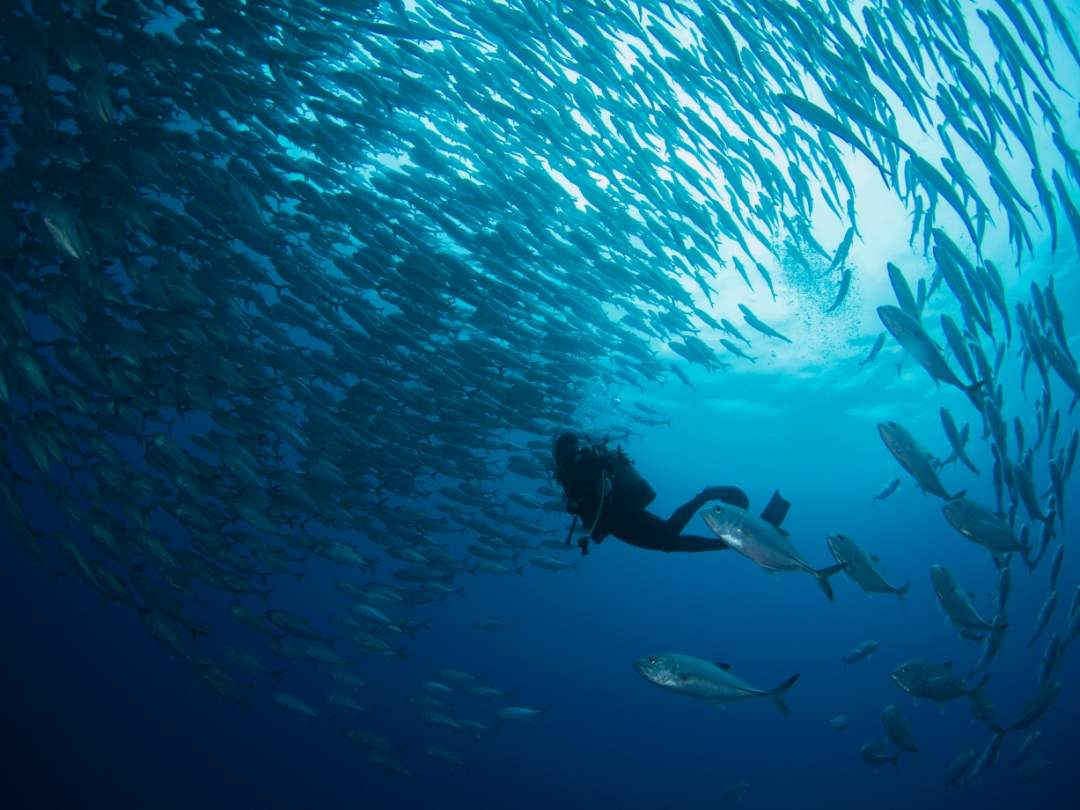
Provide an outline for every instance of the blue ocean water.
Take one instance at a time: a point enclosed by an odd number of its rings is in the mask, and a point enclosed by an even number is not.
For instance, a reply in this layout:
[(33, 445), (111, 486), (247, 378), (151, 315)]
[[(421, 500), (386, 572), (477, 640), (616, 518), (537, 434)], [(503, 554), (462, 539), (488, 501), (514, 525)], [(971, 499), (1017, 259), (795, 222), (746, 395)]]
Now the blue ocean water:
[[(706, 485), (742, 486), (757, 512), (777, 488), (793, 504), (785, 525), (797, 549), (816, 567), (832, 563), (824, 538), (842, 531), (878, 557), (890, 583), (912, 583), (904, 604), (891, 595), (868, 596), (841, 574), (830, 604), (810, 577), (796, 573), (768, 575), (737, 553), (669, 554), (635, 549), (610, 536), (586, 555), (563, 553), (574, 569), (549, 573), (520, 560), (522, 575), (454, 577), (462, 593), (400, 612), (429, 624), (408, 640), (405, 659), (365, 655), (344, 667), (370, 683), (355, 695), (372, 713), (356, 719), (325, 704), (328, 666), (281, 659), (227, 614), (230, 604), (323, 618), (342, 611), (341, 566), (313, 559), (304, 579), (270, 574), (268, 601), (199, 587), (189, 607), (211, 630), (193, 645), (198, 654), (218, 658), (227, 645), (246, 647), (287, 670), (278, 678), (237, 673), (242, 699), (224, 698), (203, 687), (193, 666), (172, 656), (147, 632), (136, 610), (103, 599), (69, 570), (59, 576), (32, 560), (13, 542), (0, 543), (0, 612), (5, 650), (0, 686), (8, 699), (3, 792), (18, 807), (108, 806), (113, 807), (537, 807), (714, 807), (727, 787), (746, 780), (745, 805), (755, 807), (1063, 807), (1074, 794), (1070, 763), (1077, 757), (1077, 652), (1069, 648), (1055, 676), (1066, 688), (1038, 725), (1041, 749), (1053, 763), (1036, 785), (1019, 784), (1010, 762), (1026, 731), (1009, 733), (1000, 761), (955, 795), (943, 790), (948, 766), (963, 748), (983, 749), (994, 736), (961, 699), (940, 707), (899, 692), (888, 676), (905, 659), (953, 660), (959, 673), (972, 667), (981, 649), (948, 625), (929, 582), (930, 565), (945, 565), (988, 617), (998, 571), (988, 552), (953, 531), (941, 514), (942, 501), (919, 491), (883, 446), (875, 426), (886, 418), (900, 422), (937, 456), (949, 454), (937, 413), (943, 405), (972, 428), (971, 457), (981, 476), (950, 464), (940, 473), (948, 491), (993, 504), (990, 445), (981, 439), (982, 418), (959, 390), (935, 383), (890, 337), (878, 360), (859, 366), (880, 328), (873, 308), (894, 301), (884, 276), (884, 261), (898, 260), (913, 279), (931, 277), (934, 265), (895, 234), (896, 221), (873, 218), (883, 193), (862, 213), (852, 297), (837, 315), (824, 313), (835, 291), (789, 266), (776, 270), (778, 303), (760, 289), (744, 299), (796, 341), (792, 348), (753, 333), (755, 361), (712, 373), (686, 363), (694, 389), (673, 376), (630, 386), (611, 373), (610, 357), (574, 358), (595, 370), (595, 380), (568, 373), (566, 400), (578, 407), (562, 427), (603, 433), (624, 427), (637, 402), (671, 419), (619, 440), (658, 493), (651, 510), (665, 516)], [(1080, 577), (1080, 561), (1071, 547), (1079, 501), (1075, 478), (1067, 483), (1064, 528), (1052, 544), (1066, 547), (1054, 620), (1036, 645), (1025, 648), (1048, 590), (1049, 558), (1031, 572), (1015, 559), (1008, 634), (987, 686), (999, 722), (1009, 722), (1035, 690), (1040, 657), (1052, 631), (1062, 632)], [(754, 685), (769, 688), (798, 672), (785, 717), (763, 700), (720, 709), (655, 688), (632, 669), (635, 659), (667, 650), (724, 663)], [(1053, 277), (1074, 352), (1080, 315), (1076, 244), (1060, 211), (1061, 244), (1052, 256), (1042, 230), (1032, 255), (1015, 271), (1003, 222), (992, 229), (986, 252), (1004, 269), (1009, 310)], [(497, 726), (474, 735), (426, 723), (408, 700), (444, 668), (464, 670), (515, 694), (502, 702), (450, 695), (448, 714)], [(874, 771), (858, 755), (862, 743), (883, 737), (881, 709), (897, 704), (909, 716), (920, 751)], [(998, 377), (1010, 424), (1017, 415), (1033, 435), (1041, 382), (1031, 370), (1021, 391), (1020, 340), (1013, 338)], [(356, 726), (382, 734), (409, 775), (389, 774), (368, 762), (371, 751), (345, 737)], [(24, 513), (33, 526), (50, 526), (57, 508), (39, 485), (20, 486)], [(496, 503), (551, 482), (495, 474), (483, 490)], [(344, 535), (360, 553), (378, 558), (375, 580), (402, 566), (375, 537)], [(1058, 450), (1080, 424), (1068, 389), (1053, 377), (1054, 405), (1061, 414)], [(319, 719), (307, 719), (273, 705), (271, 694), (282, 688), (317, 707)], [(562, 539), (569, 515), (535, 514), (535, 539)], [(961, 320), (961, 308), (943, 287), (931, 301), (929, 324), (943, 311)], [(497, 710), (509, 704), (542, 710), (531, 722), (497, 721)], [(432, 744), (452, 750), (467, 764), (454, 770), (423, 754)], [(32, 477), (34, 468), (9, 437), (5, 461), (20, 474)], [(868, 659), (845, 666), (844, 653), (869, 638), (881, 645)], [(431, 535), (463, 556), (473, 536), (467, 531)], [(507, 423), (500, 440), (520, 448), (538, 436)], [(505, 630), (476, 631), (471, 622), (493, 616), (514, 620)], [(871, 498), (894, 475), (903, 483), (887, 501)], [(501, 473), (506, 453), (496, 449), (480, 462)], [(1038, 457), (1038, 494), (1048, 486), (1045, 449)], [(117, 444), (127, 463), (140, 464), (134, 445)], [(1070, 137), (1077, 131), (1072, 102), (1063, 116)], [(440, 498), (412, 499), (412, 508), (433, 510)], [(32, 298), (33, 286), (13, 272), (18, 291)], [(848, 729), (833, 732), (827, 721), (843, 713)], [(300, 471), (301, 459), (281, 458), (278, 464)], [(734, 297), (715, 311), (733, 318)], [(38, 340), (50, 340), (48, 324), (38, 321)], [(1080, 76), (1058, 76), (1075, 93)], [(417, 323), (416, 340), (438, 340)], [(708, 534), (699, 516), (687, 531)], [(346, 567), (356, 583), (371, 577)], [(682, 361), (660, 345), (665, 361)], [(33, 413), (34, 401), (12, 407)]]

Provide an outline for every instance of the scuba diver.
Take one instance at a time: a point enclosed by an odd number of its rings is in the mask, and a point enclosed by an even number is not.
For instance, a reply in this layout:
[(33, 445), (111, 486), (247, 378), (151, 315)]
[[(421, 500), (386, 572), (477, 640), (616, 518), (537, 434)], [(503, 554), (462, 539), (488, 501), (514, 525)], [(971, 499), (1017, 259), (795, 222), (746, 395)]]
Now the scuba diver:
[(709, 487), (678, 508), (665, 520), (645, 509), (655, 497), (655, 492), (636, 470), (631, 459), (618, 446), (613, 453), (603, 443), (581, 442), (575, 433), (563, 433), (556, 438), (554, 445), (555, 475), (567, 498), (567, 510), (576, 517), (567, 536), (567, 546), (580, 518), (589, 535), (578, 540), (583, 554), (588, 554), (588, 537), (599, 543), (609, 534), (631, 545), (666, 552), (680, 551), (685, 552), (720, 550), (730, 547), (720, 538), (681, 534), (684, 528), (697, 511), (709, 501), (718, 500), (745, 509), (750, 501), (741, 489), (731, 486)]

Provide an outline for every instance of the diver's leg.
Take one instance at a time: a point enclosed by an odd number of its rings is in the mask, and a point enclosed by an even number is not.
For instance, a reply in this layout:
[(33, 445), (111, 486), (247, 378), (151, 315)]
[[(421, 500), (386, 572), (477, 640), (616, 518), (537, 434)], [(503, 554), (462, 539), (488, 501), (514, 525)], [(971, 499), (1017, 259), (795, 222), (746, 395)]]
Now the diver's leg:
[[(710, 538), (672, 533), (670, 529), (670, 519), (665, 521), (646, 510), (640, 510), (624, 517), (611, 527), (611, 534), (621, 540), (636, 547), (667, 552), (678, 551), (699, 551), (722, 550), (728, 548), (727, 544), (718, 538)], [(691, 516), (701, 505), (697, 505), (689, 512)], [(692, 501), (680, 508), (681, 510), (696, 503)]]
[(675, 552), (690, 552), (724, 550), (730, 547), (724, 541), (717, 537), (706, 538), (701, 536), (687, 535), (679, 535), (669, 541), (665, 550)]

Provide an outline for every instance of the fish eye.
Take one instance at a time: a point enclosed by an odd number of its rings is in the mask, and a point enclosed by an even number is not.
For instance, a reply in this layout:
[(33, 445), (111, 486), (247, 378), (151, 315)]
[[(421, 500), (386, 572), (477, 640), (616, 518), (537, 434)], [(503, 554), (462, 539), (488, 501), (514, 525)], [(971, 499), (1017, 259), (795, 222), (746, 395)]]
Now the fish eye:
[(656, 664), (658, 660), (655, 656), (648, 658), (648, 662), (651, 664)]

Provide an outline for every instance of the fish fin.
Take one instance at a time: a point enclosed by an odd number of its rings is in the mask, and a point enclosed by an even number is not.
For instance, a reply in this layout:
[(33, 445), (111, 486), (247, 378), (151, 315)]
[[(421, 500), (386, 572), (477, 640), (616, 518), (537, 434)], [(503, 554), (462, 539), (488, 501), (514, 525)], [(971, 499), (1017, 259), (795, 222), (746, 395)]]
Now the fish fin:
[(784, 695), (798, 680), (801, 674), (797, 673), (772, 690), (768, 692), (768, 696), (782, 713), (786, 715), (790, 714), (790, 710), (784, 701)]
[(725, 671), (729, 671), (733, 668), (730, 664), (721, 662), (714, 662), (714, 665), (721, 669)]
[(834, 601), (834, 594), (831, 585), (828, 580), (832, 576), (847, 568), (848, 563), (844, 562), (821, 569), (811, 570), (829, 601)]
[(880, 563), (880, 559), (877, 555), (871, 554), (869, 555), (873, 562), (878, 563)]
[(952, 669), (954, 664), (954, 662), (950, 660), (943, 663), (943, 666), (947, 669)]
[(964, 497), (967, 493), (967, 489), (963, 489), (965, 490), (961, 490), (947, 498), (948, 501), (953, 501), (958, 500)]
[(768, 503), (760, 516), (764, 520), (775, 528), (779, 530), (791, 506), (790, 502), (783, 498), (780, 494), (778, 490), (775, 490)]

